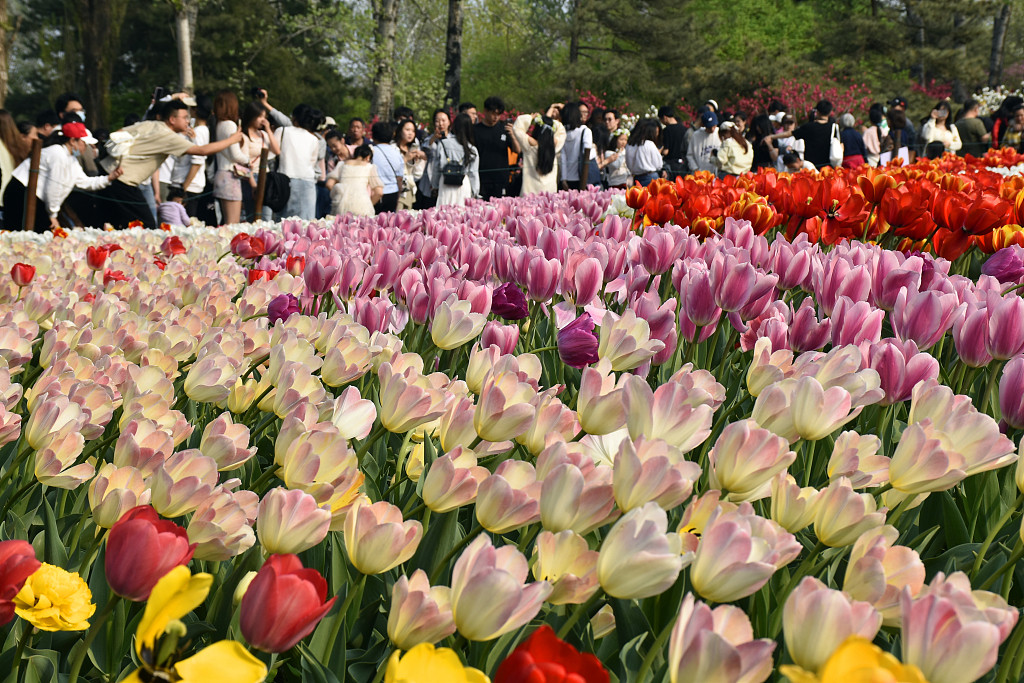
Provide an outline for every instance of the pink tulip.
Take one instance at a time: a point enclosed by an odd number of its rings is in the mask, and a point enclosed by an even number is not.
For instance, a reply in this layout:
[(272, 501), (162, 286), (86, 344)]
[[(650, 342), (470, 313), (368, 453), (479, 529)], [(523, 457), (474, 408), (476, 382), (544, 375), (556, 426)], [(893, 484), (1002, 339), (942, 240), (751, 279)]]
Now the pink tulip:
[(773, 666), (772, 656), (776, 643), (769, 639), (754, 640), (752, 628), (748, 617), (741, 609), (730, 605), (721, 605), (713, 610), (704, 603), (696, 601), (692, 593), (687, 593), (682, 602), (679, 613), (669, 641), (668, 668), (671, 683), (704, 683), (708, 681), (718, 681), (734, 683), (760, 683), (770, 677)]
[(702, 473), (698, 464), (684, 460), (682, 451), (661, 440), (648, 440), (642, 437), (633, 442), (630, 438), (623, 440), (615, 457), (613, 471), (613, 492), (619, 508), (625, 512), (653, 501), (666, 510), (670, 510), (682, 504), (691, 494), (694, 483)]
[(840, 296), (836, 301), (834, 309), (829, 313), (832, 325), (832, 340), (833, 346), (857, 345), (865, 341), (870, 343), (877, 342), (880, 338), (885, 313), (880, 309), (875, 309), (868, 303), (862, 300), (855, 302), (846, 296)]
[(851, 552), (843, 582), (843, 591), (855, 600), (862, 600), (873, 604), (883, 618), (883, 623), (888, 626), (899, 625), (900, 596), (906, 590), (914, 598), (922, 591), (926, 576), (925, 567), (917, 552), (905, 546), (895, 545), (899, 533), (894, 527), (886, 525), (865, 532), (855, 543)]
[(544, 529), (554, 532), (570, 529), (580, 534), (585, 534), (615, 519), (618, 514), (615, 508), (612, 467), (595, 465), (587, 456), (572, 458), (565, 451), (565, 445), (556, 442), (537, 458), (537, 475), (543, 482), (540, 498), (541, 525)]
[(1017, 356), (1009, 361), (1003, 369), (999, 385), (999, 406), (1003, 421), (1013, 428), (1018, 429), (1024, 428), (1024, 356)]
[(845, 297), (853, 301), (866, 303), (871, 287), (871, 274), (865, 265), (854, 265), (844, 257), (840, 252), (836, 251), (822, 261), (822, 270), (815, 270), (812, 276), (813, 289), (817, 303), (825, 315), (831, 315), (841, 298)]
[(324, 262), (319, 259), (311, 258), (307, 260), (303, 275), (308, 291), (314, 295), (321, 295), (330, 290), (334, 284), (340, 268), (340, 264), (334, 264), (329, 261)]
[(450, 589), (442, 586), (430, 586), (425, 571), (418, 569), (408, 576), (403, 574), (393, 586), (391, 603), (388, 615), (387, 631), (390, 639), (398, 648), (408, 650), (421, 643), (435, 643), (456, 632), (450, 602)]
[(260, 542), (266, 551), (272, 554), (296, 554), (319, 544), (327, 535), (331, 521), (331, 513), (329, 509), (321, 508), (313, 496), (300, 490), (291, 490), (279, 487), (270, 490), (262, 499), (259, 506), (257, 533)]
[(539, 502), (542, 483), (537, 481), (535, 468), (530, 463), (514, 460), (506, 460), (497, 467), (495, 472), (482, 481), (478, 487), (475, 510), (477, 519), (484, 528), (495, 534), (504, 534), (540, 520)]
[(979, 368), (987, 365), (994, 359), (988, 350), (988, 311), (970, 303), (966, 305), (964, 314), (955, 321), (952, 330), (955, 347), (960, 360), (970, 367)]
[(720, 252), (714, 256), (710, 269), (710, 278), (715, 304), (727, 312), (738, 311), (751, 299), (758, 282), (758, 274), (755, 268), (749, 263), (742, 263), (733, 255)]
[(915, 341), (920, 349), (925, 350), (935, 345), (953, 325), (954, 321), (964, 311), (964, 306), (959, 304), (956, 294), (943, 294), (933, 291), (924, 291), (917, 293), (912, 293), (903, 288), (897, 297), (890, 319), (895, 333), (901, 339)]
[(831, 655), (849, 637), (858, 636), (872, 641), (882, 624), (881, 615), (867, 602), (853, 601), (841, 591), (830, 589), (818, 579), (808, 576), (803, 579), (786, 599), (783, 614), (783, 628), (787, 649), (795, 664), (806, 670), (813, 672), (821, 671)]
[(478, 466), (476, 457), (468, 450), (458, 447), (449, 453), (436, 459), (427, 472), (422, 491), (423, 500), (430, 509), (439, 513), (450, 511), (474, 501), (480, 485), (490, 474), (486, 468)]
[(830, 341), (832, 325), (831, 319), (818, 320), (812, 300), (808, 298), (802, 302), (800, 307), (793, 311), (791, 306), (791, 320), (788, 325), (789, 347), (796, 353), (820, 350)]
[(493, 320), (485, 323), (481, 336), (481, 345), (485, 348), (493, 345), (499, 348), (502, 354), (513, 354), (520, 337), (520, 329), (518, 325), (503, 325)]
[(709, 454), (710, 471), (709, 476), (709, 487), (729, 491), (731, 501), (753, 500), (767, 496), (769, 492), (768, 485), (773, 477), (787, 468), (796, 458), (796, 453), (789, 450), (788, 441), (761, 428), (751, 419), (731, 423), (725, 427)]
[(871, 300), (874, 305), (887, 311), (893, 310), (900, 291), (905, 288), (911, 293), (917, 293), (921, 288), (923, 261), (918, 257), (905, 258), (898, 252), (882, 250), (876, 253), (872, 276), (871, 293)]
[(649, 226), (639, 244), (640, 263), (654, 276), (668, 271), (680, 256), (685, 246), (683, 230), (676, 226), (669, 225), (665, 226)]
[(688, 320), (694, 325), (701, 327), (706, 327), (720, 318), (722, 310), (716, 302), (715, 294), (712, 284), (711, 275), (704, 264), (699, 262), (695, 262), (686, 269), (685, 280), (675, 282), (677, 289), (683, 293), (682, 298), (685, 312)]
[(417, 549), (422, 538), (422, 524), (415, 520), (404, 521), (399, 508), (385, 501), (370, 504), (365, 497), (353, 504), (346, 516), (344, 524), (344, 541), (349, 560), (358, 571), (368, 576), (383, 573), (410, 559)]
[(801, 233), (791, 243), (779, 232), (771, 245), (769, 258), (770, 270), (779, 276), (778, 286), (780, 290), (787, 291), (798, 288), (807, 288), (810, 282), (812, 269), (812, 262), (816, 248), (809, 245), (805, 234)]
[(884, 406), (908, 400), (914, 387), (921, 381), (938, 378), (939, 366), (938, 360), (926, 353), (918, 351), (917, 344), (911, 340), (885, 339), (872, 344), (862, 344), (861, 349), (866, 365), (878, 372), (885, 395), (879, 403)]
[(631, 438), (662, 439), (685, 453), (700, 445), (710, 434), (714, 410), (713, 399), (709, 393), (697, 387), (687, 387), (684, 383), (671, 380), (660, 385), (656, 390), (652, 390), (648, 382), (637, 376), (629, 376), (623, 381), (626, 415), (626, 424)]
[(630, 511), (617, 522), (604, 538), (597, 563), (597, 576), (602, 587), (609, 596), (627, 599), (636, 599), (658, 595), (668, 590), (675, 582), (680, 572), (690, 559), (681, 556), (681, 539), (677, 533), (667, 533), (668, 520), (666, 512), (655, 503), (648, 503)]
[(988, 319), (988, 352), (995, 360), (1008, 360), (1024, 351), (1024, 300), (1015, 293), (1002, 297), (997, 294), (989, 293), (987, 305)]

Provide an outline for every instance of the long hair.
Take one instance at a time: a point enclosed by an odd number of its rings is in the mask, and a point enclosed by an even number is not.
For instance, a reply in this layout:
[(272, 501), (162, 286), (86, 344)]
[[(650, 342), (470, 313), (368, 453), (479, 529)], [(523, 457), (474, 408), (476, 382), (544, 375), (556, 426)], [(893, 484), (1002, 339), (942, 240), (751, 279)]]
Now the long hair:
[(547, 175), (553, 170), (556, 157), (553, 126), (553, 120), (547, 116), (542, 116), (543, 125), (535, 126), (531, 137), (537, 142), (537, 172), (541, 175)]
[(14, 159), (15, 166), (21, 163), (24, 159), (28, 157), (30, 152), (30, 147), (21, 133), (12, 115), (5, 109), (0, 109), (0, 140)]
[(233, 122), (237, 124), (239, 120), (239, 104), (237, 96), (233, 91), (224, 89), (218, 92), (214, 98), (213, 109), (213, 117), (215, 121), (214, 125), (210, 126), (210, 133), (211, 141), (216, 140), (216, 124), (227, 121)]
[[(935, 126), (943, 125), (948, 132), (951, 128), (953, 121), (953, 112), (950, 103), (946, 100), (940, 100), (933, 109), (935, 110), (944, 109), (947, 115), (945, 119), (941, 121), (936, 121)], [(921, 121), (922, 126), (930, 119), (930, 113), (929, 116), (923, 118)]]
[(571, 102), (566, 104), (562, 110), (560, 116), (563, 125), (567, 131), (571, 131), (583, 125), (581, 114), (579, 107), (579, 103), (575, 102)]
[(454, 136), (459, 144), (463, 147), (466, 163), (476, 157), (470, 146), (475, 147), (474, 140), (472, 120), (468, 114), (460, 113), (455, 118), (451, 127), (451, 132)]
[(773, 126), (767, 114), (759, 114), (752, 119), (749, 131), (751, 139), (755, 144), (759, 144), (767, 137), (774, 133)]
[(720, 139), (731, 138), (740, 146), (745, 154), (749, 149), (749, 144), (737, 127), (734, 125), (727, 127), (719, 127), (719, 133)]
[(247, 104), (244, 109), (241, 116), (241, 124), (240, 128), (246, 136), (249, 136), (249, 130), (262, 115), (268, 113), (266, 108), (261, 102), (253, 101)]
[(640, 120), (634, 128), (628, 139), (628, 145), (633, 146), (641, 146), (645, 142), (649, 140), (657, 144), (660, 131), (659, 123), (654, 119), (646, 118)]
[(413, 128), (414, 134), (413, 139), (410, 143), (406, 144), (406, 150), (410, 149), (416, 142), (415, 134), (416, 128), (415, 122), (411, 119), (404, 119), (399, 122), (395, 129), (393, 137), (393, 142), (401, 149), (403, 143), (401, 139), (405, 127), (411, 125)]

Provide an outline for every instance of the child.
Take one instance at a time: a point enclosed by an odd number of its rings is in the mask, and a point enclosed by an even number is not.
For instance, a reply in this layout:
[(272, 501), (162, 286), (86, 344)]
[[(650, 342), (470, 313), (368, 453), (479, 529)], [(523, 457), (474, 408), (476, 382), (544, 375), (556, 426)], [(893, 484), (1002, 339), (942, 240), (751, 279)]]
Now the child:
[(606, 150), (603, 159), (598, 162), (605, 176), (605, 182), (609, 188), (624, 188), (632, 185), (632, 177), (626, 165), (625, 150), (628, 140), (628, 131), (620, 129), (614, 132), (610, 146), (615, 148)]
[(173, 186), (168, 191), (166, 200), (160, 203), (158, 207), (158, 223), (166, 223), (173, 226), (179, 225), (186, 226), (190, 225), (190, 219), (184, 205), (184, 192), (182, 188)]

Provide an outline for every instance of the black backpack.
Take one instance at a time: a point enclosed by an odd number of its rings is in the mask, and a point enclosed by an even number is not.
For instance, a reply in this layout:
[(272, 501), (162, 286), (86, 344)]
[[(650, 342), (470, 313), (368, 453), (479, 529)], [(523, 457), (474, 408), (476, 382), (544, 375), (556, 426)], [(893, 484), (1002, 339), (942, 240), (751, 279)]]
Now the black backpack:
[(290, 196), (290, 180), (285, 174), (269, 170), (266, 174), (266, 183), (265, 187), (263, 205), (278, 213), (284, 210), (288, 203)]

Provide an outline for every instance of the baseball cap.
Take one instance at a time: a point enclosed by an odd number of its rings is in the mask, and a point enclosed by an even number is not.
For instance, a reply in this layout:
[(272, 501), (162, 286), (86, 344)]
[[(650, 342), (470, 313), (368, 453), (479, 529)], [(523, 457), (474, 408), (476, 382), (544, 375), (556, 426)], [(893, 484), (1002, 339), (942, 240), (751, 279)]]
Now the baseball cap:
[(720, 129), (724, 131), (729, 130), (736, 129), (737, 125), (732, 121), (726, 121), (720, 124)]
[(714, 112), (705, 112), (701, 117), (701, 121), (702, 127), (711, 127), (719, 125), (719, 120), (717, 116)]
[(898, 106), (907, 107), (907, 102), (905, 98), (901, 96), (895, 96), (890, 102), (890, 106), (894, 107)]
[(708, 99), (705, 104), (711, 106), (716, 112), (720, 109), (719, 108), (718, 102), (712, 99)]
[(70, 138), (81, 139), (87, 144), (96, 144), (97, 140), (90, 133), (83, 123), (75, 122), (64, 123), (61, 130), (64, 137)]

